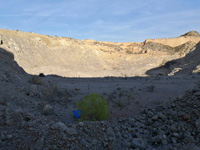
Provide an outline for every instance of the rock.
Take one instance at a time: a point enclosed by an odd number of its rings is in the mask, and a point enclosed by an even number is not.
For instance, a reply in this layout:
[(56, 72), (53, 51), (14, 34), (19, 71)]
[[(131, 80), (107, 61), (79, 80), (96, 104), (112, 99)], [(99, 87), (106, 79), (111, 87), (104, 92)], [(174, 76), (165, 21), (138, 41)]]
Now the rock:
[(4, 114), (3, 112), (0, 112), (0, 118), (3, 118)]
[(40, 101), (38, 104), (39, 106), (43, 108), (47, 105), (47, 101)]
[(172, 143), (175, 144), (177, 143), (177, 140), (175, 138), (171, 138)]
[(13, 120), (11, 119), (7, 119), (5, 122), (5, 124), (10, 126), (14, 124)]
[(98, 141), (95, 139), (92, 140), (92, 145), (97, 145)]
[(146, 141), (144, 139), (140, 138), (134, 138), (132, 141), (131, 146), (132, 148), (136, 148), (145, 149), (146, 145)]
[(68, 129), (66, 125), (65, 124), (61, 122), (57, 122), (54, 127), (60, 130), (65, 131)]
[(6, 133), (2, 132), (0, 134), (0, 140), (4, 141), (5, 139), (6, 141)]
[(200, 127), (200, 119), (197, 119), (195, 123), (196, 128), (199, 129)]
[(85, 146), (87, 147), (91, 144), (89, 143), (84, 139), (81, 139), (80, 143)]
[(177, 130), (176, 126), (174, 125), (170, 126), (169, 128), (172, 132), (176, 132)]
[(84, 123), (83, 122), (79, 122), (79, 126), (83, 127), (84, 125)]
[(45, 115), (49, 115), (53, 114), (53, 107), (51, 105), (47, 104), (43, 109), (43, 114)]
[(153, 122), (154, 121), (158, 120), (158, 115), (154, 115), (152, 118)]
[(14, 137), (13, 136), (12, 134), (8, 134), (6, 137), (8, 138), (6, 139), (10, 139)]
[(163, 145), (167, 145), (168, 143), (166, 139), (163, 139), (162, 142)]
[(189, 145), (183, 146), (182, 150), (200, 150), (200, 147), (198, 147), (192, 144), (193, 145), (191, 145), (187, 144)]
[(123, 138), (127, 139), (128, 137), (128, 135), (126, 134), (121, 135), (123, 136)]
[(164, 120), (165, 119), (165, 115), (162, 114), (162, 113), (158, 113), (160, 114), (158, 115), (160, 119)]
[(121, 135), (121, 134), (118, 130), (116, 133), (116, 137), (120, 137)]
[(173, 132), (173, 136), (177, 138), (179, 137), (179, 134), (175, 132), (174, 134)]
[(188, 121), (189, 121), (191, 117), (189, 116), (191, 115), (187, 114), (183, 116), (183, 120)]
[(152, 142), (157, 144), (162, 142), (163, 139), (162, 136), (154, 136), (156, 137), (152, 137)]
[(108, 145), (108, 143), (104, 141), (103, 141), (102, 145), (103, 143), (103, 147), (107, 147)]
[(195, 141), (194, 137), (190, 135), (188, 135), (184, 137), (184, 142), (187, 143), (194, 143)]
[(163, 135), (163, 139), (167, 139), (167, 136), (165, 135)]
[(7, 105), (7, 103), (5, 99), (0, 99), (0, 105), (8, 106)]
[(121, 130), (117, 127), (114, 127), (114, 131), (116, 132)]
[(106, 132), (107, 135), (110, 136), (115, 136), (115, 134), (112, 128), (110, 127), (109, 127)]
[(44, 137), (40, 137), (42, 138), (38, 139), (34, 145), (34, 149), (36, 150), (40, 150), (43, 149), (44, 143)]
[(78, 134), (76, 129), (74, 128), (67, 128), (66, 131), (69, 135), (74, 135)]

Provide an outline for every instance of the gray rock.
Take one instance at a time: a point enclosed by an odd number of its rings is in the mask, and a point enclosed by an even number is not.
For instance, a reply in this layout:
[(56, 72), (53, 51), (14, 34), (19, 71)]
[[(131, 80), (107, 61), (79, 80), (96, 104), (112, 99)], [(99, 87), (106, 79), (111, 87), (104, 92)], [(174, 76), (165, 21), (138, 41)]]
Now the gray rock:
[(12, 134), (8, 134), (6, 137), (8, 138), (6, 139), (10, 139), (14, 137), (13, 136)]
[(69, 128), (62, 122), (57, 122), (53, 127), (53, 128), (58, 129), (64, 132), (66, 132), (70, 135), (74, 135), (78, 134), (76, 129), (71, 127)]
[(67, 128), (66, 131), (69, 135), (74, 135), (78, 134), (76, 129), (74, 128)]
[(103, 142), (103, 146), (106, 147), (107, 147), (108, 143), (104, 141)]
[(40, 150), (43, 149), (44, 143), (44, 137), (40, 137), (42, 138), (38, 139), (34, 145), (34, 149), (36, 150)]
[(129, 136), (126, 134), (121, 135), (123, 136), (123, 138), (127, 139)]
[(165, 135), (161, 136), (164, 138), (162, 139), (167, 139), (167, 136)]
[(184, 137), (184, 142), (187, 143), (194, 143), (195, 141), (194, 137), (190, 135)]
[(43, 109), (43, 114), (45, 115), (49, 115), (53, 114), (53, 107), (50, 105), (49, 104), (45, 105), (45, 107)]
[(116, 133), (116, 137), (120, 137), (121, 135), (121, 134), (118, 130)]
[(114, 138), (113, 137), (109, 137), (108, 140), (110, 142), (114, 141)]
[(200, 147), (198, 147), (194, 145), (187, 145), (182, 148), (184, 150), (200, 150)]
[(177, 129), (175, 125), (173, 125), (168, 128), (173, 132), (177, 131)]
[(145, 140), (141, 138), (134, 138), (132, 141), (131, 146), (132, 148), (136, 148), (145, 149), (146, 145), (146, 140)]
[(173, 132), (173, 136), (177, 138), (179, 137), (179, 134), (175, 132), (174, 134)]
[(115, 134), (112, 128), (110, 127), (109, 127), (106, 132), (107, 135), (110, 136), (115, 136)]
[(153, 122), (154, 121), (158, 120), (158, 115), (154, 115), (152, 118)]
[(161, 135), (160, 136), (156, 136), (152, 138), (153, 143), (161, 143), (163, 139)]
[(175, 144), (177, 143), (177, 140), (175, 138), (171, 138), (172, 143)]
[(68, 129), (66, 125), (65, 124), (61, 122), (57, 122), (54, 126), (55, 128), (60, 130), (65, 131)]
[(162, 113), (158, 113), (160, 114), (158, 115), (160, 119), (164, 120), (165, 119), (165, 115), (162, 114)]
[(114, 127), (114, 131), (117, 132), (121, 130), (117, 127)]
[(0, 138), (2, 141), (6, 140), (6, 133), (2, 132), (1, 134), (0, 132)]
[(199, 129), (200, 127), (200, 119), (197, 119), (195, 123), (196, 128)]
[(79, 122), (79, 126), (83, 127), (84, 125), (84, 123), (83, 122)]
[(92, 140), (92, 145), (97, 145), (98, 141), (95, 139)]
[(89, 143), (84, 139), (81, 139), (80, 143), (86, 147), (87, 147), (91, 144)]
[(162, 142), (163, 145), (167, 145), (168, 143), (169, 142), (165, 139), (163, 139)]

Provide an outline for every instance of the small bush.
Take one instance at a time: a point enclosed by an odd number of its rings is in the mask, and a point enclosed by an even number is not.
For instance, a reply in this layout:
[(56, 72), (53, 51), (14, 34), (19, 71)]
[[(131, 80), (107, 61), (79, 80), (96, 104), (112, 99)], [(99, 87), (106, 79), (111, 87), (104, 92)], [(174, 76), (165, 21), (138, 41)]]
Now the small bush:
[(92, 93), (91, 95), (85, 96), (83, 101), (78, 101), (77, 104), (78, 109), (82, 111), (81, 120), (82, 121), (100, 121), (107, 120), (109, 116), (110, 113), (108, 104), (105, 98), (100, 95)]

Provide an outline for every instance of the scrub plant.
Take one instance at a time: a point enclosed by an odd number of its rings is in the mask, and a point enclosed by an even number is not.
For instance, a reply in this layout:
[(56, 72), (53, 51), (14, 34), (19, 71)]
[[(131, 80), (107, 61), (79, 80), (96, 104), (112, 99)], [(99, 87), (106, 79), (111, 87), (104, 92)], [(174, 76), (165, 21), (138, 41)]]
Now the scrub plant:
[(84, 98), (81, 102), (80, 99), (77, 103), (77, 106), (80, 111), (82, 111), (81, 117), (81, 121), (100, 121), (107, 120), (109, 116), (110, 113), (109, 108), (108, 102), (106, 100), (105, 96), (100, 95), (93, 93), (90, 94), (84, 97)]

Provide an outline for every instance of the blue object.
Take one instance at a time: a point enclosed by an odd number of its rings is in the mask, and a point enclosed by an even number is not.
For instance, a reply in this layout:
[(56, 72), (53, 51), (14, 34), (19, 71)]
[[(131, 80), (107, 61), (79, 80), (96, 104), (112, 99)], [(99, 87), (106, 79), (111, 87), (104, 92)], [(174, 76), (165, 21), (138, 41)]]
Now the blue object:
[(82, 111), (78, 110), (77, 111), (73, 111), (74, 115), (76, 118), (80, 118), (82, 113)]

